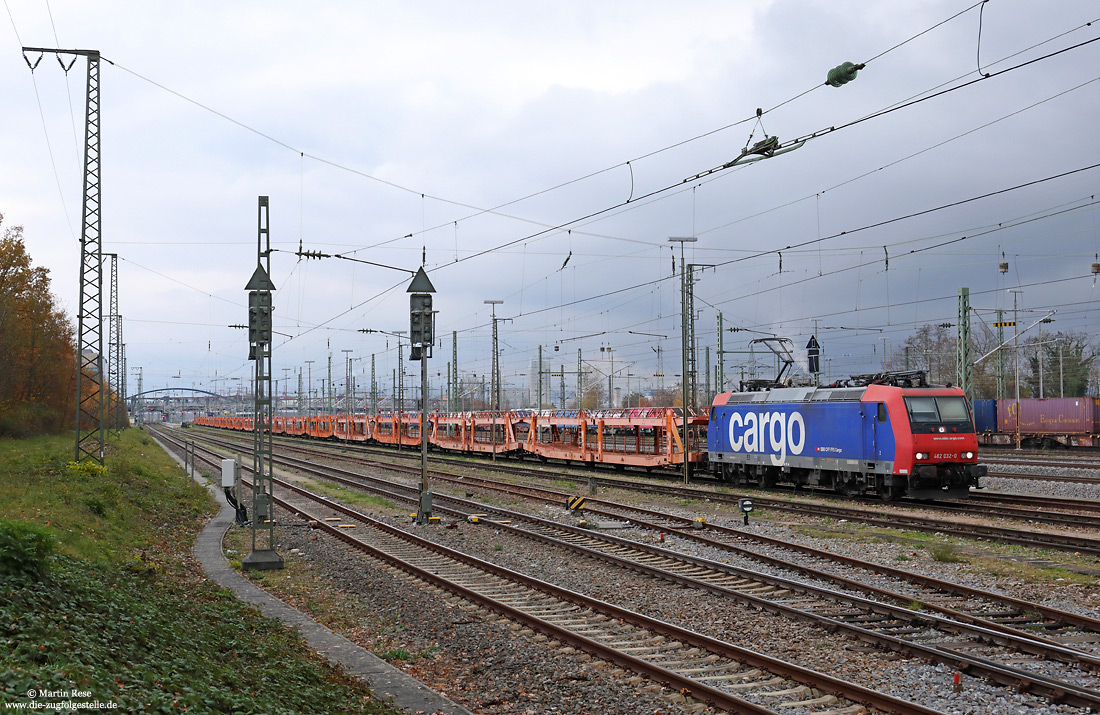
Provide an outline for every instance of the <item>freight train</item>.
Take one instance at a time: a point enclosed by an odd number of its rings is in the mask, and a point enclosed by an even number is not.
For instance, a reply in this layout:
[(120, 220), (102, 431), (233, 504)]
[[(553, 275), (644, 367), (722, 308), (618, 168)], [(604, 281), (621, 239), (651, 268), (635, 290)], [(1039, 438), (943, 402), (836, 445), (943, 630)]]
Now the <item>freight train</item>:
[(1021, 446), (1044, 448), (1079, 447), (1100, 447), (1100, 397), (1073, 397), (1069, 398), (1024, 398), (1017, 403), (1015, 399), (974, 400), (972, 404), (979, 443), (993, 445), (1015, 445), (1018, 433)]
[[(590, 465), (679, 469), (687, 456), (690, 470), (708, 470), (718, 478), (740, 484), (826, 488), (847, 496), (877, 494), (887, 501), (904, 497), (921, 499), (965, 497), (986, 470), (977, 463), (977, 438), (965, 394), (957, 388), (926, 385), (922, 372), (862, 376), (826, 387), (777, 387), (719, 394), (708, 413), (687, 412), (686, 449), (683, 441), (684, 413), (680, 408), (644, 408), (613, 410), (523, 410), (504, 412), (433, 413), (428, 419), (429, 447), (454, 453), (507, 455)], [(273, 418), (273, 434), (352, 442), (366, 442), (412, 448), (420, 446), (420, 414), (405, 412)], [(251, 416), (197, 416), (194, 424), (246, 431), (254, 429)]]
[[(688, 410), (687, 450), (682, 442), (684, 416), (680, 408), (650, 408), (603, 410), (523, 410), (499, 412), (432, 413), (428, 418), (428, 441), (431, 448), (459, 453), (508, 455), (591, 465), (604, 464), (620, 468), (630, 466), (648, 469), (682, 467), (685, 455), (693, 468), (705, 463), (706, 414)], [(420, 413), (388, 412), (306, 416), (275, 416), (272, 428), (274, 434), (353, 442), (366, 442), (401, 447), (420, 448)], [(244, 431), (253, 431), (253, 417), (235, 416), (198, 416), (194, 424)]]

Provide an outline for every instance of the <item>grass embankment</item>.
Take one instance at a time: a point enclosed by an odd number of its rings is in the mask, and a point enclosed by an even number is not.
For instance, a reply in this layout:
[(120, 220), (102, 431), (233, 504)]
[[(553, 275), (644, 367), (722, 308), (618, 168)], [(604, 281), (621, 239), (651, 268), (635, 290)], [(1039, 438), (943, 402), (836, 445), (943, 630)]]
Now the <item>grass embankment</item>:
[(0, 440), (0, 703), (100, 703), (113, 711), (261, 713), (394, 713), (392, 709), (373, 701), (367, 688), (325, 665), (289, 628), (268, 619), (204, 579), (190, 551), (194, 536), (215, 509), (205, 490), (185, 481), (182, 470), (141, 431), (129, 430), (110, 443), (107, 468), (71, 466), (72, 438)]

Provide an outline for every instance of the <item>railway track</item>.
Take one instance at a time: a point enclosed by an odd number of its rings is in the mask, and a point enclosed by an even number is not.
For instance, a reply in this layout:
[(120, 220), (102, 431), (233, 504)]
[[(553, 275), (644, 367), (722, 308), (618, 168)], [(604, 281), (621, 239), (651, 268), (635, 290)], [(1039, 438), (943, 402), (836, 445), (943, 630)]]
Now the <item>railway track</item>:
[(1000, 472), (990, 471), (987, 476), (995, 478), (1057, 482), (1092, 484), (1100, 483), (1100, 474), (1078, 474), (1046, 475), (1029, 473), (1011, 472)]
[[(821, 504), (759, 496), (755, 494), (731, 494), (727, 492), (666, 484), (503, 464), (493, 463), (492, 471), (521, 477), (552, 481), (569, 480), (586, 480), (591, 487), (613, 488), (694, 500), (736, 505), (740, 499), (750, 496), (757, 506), (799, 515), (855, 521), (874, 526), (903, 529), (1045, 549), (1100, 556), (1100, 540), (1088, 536), (1009, 528), (926, 517), (895, 509), (884, 517), (880, 509), (870, 510), (832, 504)], [(1049, 504), (1041, 507), (1015, 509), (999, 507), (1004, 516), (1030, 523), (1042, 523), (1072, 527), (1089, 526), (1090, 517), (1052, 511)], [(984, 517), (990, 514), (986, 506), (969, 507), (959, 502), (942, 502), (931, 507), (942, 505), (944, 510)], [(477, 468), (485, 462), (449, 457), (432, 457), (432, 465), (449, 464), (464, 468)], [(282, 444), (291, 449), (302, 449), (306, 446), (299, 440), (288, 440)], [(371, 450), (365, 454), (380, 454), (392, 465), (393, 452)], [(341, 443), (340, 449), (353, 453), (365, 452)], [(444, 477), (448, 474), (435, 467), (436, 473)]]
[[(682, 476), (682, 471), (672, 471), (628, 469), (607, 465), (599, 469), (588, 468), (583, 471), (572, 471), (558, 466), (545, 470), (510, 463), (512, 458), (502, 459), (492, 462), (495, 470), (523, 476), (538, 476), (542, 478), (594, 479), (612, 478), (603, 476), (610, 472), (627, 473), (634, 472), (638, 477), (651, 479), (665, 477), (671, 481), (679, 480)], [(991, 471), (988, 476), (997, 478), (1089, 484), (1100, 483), (1100, 469), (1096, 474), (1042, 475), (1006, 471), (996, 472)], [(354, 442), (338, 441), (331, 443), (346, 450), (358, 452), (368, 455), (386, 455), (386, 459), (411, 460), (419, 459), (417, 451), (396, 449), (392, 447), (378, 447)], [(460, 466), (475, 466), (487, 462), (486, 456), (460, 457), (432, 454), (433, 463)], [(1086, 470), (1099, 468), (1093, 462), (1056, 463), (1023, 461), (1016, 464), (1040, 466), (1063, 466)], [(703, 476), (697, 476), (692, 479), (698, 483), (720, 486), (723, 482)], [(275, 441), (287, 444), (301, 443), (301, 439), (276, 436)], [(1037, 514), (1028, 521), (1042, 521), (1042, 516)]]
[[(497, 513), (496, 528), (507, 530), (616, 565), (739, 600), (753, 607), (802, 620), (895, 650), (930, 660), (954, 664), (965, 659), (970, 673), (1004, 684), (1027, 682), (1029, 688), (1055, 699), (1065, 692), (1089, 708), (1100, 704), (1100, 694), (1057, 679), (1048, 680), (1016, 665), (1022, 657), (1071, 663), (1079, 668), (1093, 670), (1100, 664), (1096, 656), (1058, 643), (1057, 638), (1080, 640), (1080, 629), (1100, 634), (1100, 622), (1053, 612), (1035, 618), (1041, 607), (986, 595), (984, 603), (974, 603), (975, 593), (935, 592), (926, 584), (918, 602), (912, 589), (904, 594), (877, 589), (829, 575), (825, 578), (894, 602), (874, 601), (778, 576), (770, 576), (605, 535), (498, 508), (441, 495), (436, 500), (456, 503), (457, 509), (439, 508), (458, 518), (479, 509)], [(306, 461), (288, 460), (292, 466), (344, 484), (416, 503), (416, 490)], [(514, 488), (461, 476), (454, 480), (469, 488), (476, 481), (485, 488), (528, 494), (531, 488)], [(651, 525), (658, 529), (674, 529), (665, 516), (664, 523)], [(773, 559), (774, 565), (790, 570), (793, 564)], [(819, 577), (812, 569), (795, 568), (805, 575)], [(1045, 637), (1016, 627), (1046, 631)], [(524, 528), (510, 524), (519, 520), (532, 526)]]
[(1090, 453), (1076, 455), (1059, 452), (1018, 452), (1010, 449), (998, 450), (983, 446), (980, 451), (984, 462), (988, 464), (1067, 468), (1076, 469), (1100, 469), (1100, 450), (1092, 449)]
[(1023, 505), (1033, 509), (1063, 509), (1073, 511), (1100, 514), (1100, 500), (1064, 497), (1051, 497), (1046, 495), (999, 492), (992, 492), (988, 490), (972, 492), (968, 501), (977, 504), (998, 504)]
[(277, 505), (374, 559), (390, 564), (416, 578), (520, 623), (551, 638), (632, 671), (696, 699), (731, 712), (773, 715), (793, 707), (838, 715), (859, 713), (864, 707), (905, 715), (933, 715), (933, 710), (719, 640), (544, 582), (449, 548), (380, 521), (340, 503), (278, 479), (279, 487), (294, 494), (293, 499), (274, 498)]
[[(586, 480), (590, 486), (666, 495), (675, 498), (715, 502), (736, 505), (741, 498), (750, 497), (757, 506), (799, 515), (826, 518), (844, 519), (886, 528), (901, 529), (997, 542), (1028, 547), (1100, 556), (1100, 540), (1091, 537), (1034, 530), (1025, 530), (939, 519), (916, 515), (895, 508), (886, 518), (878, 508), (870, 511), (853, 507), (765, 497), (755, 494), (732, 494), (719, 491), (581, 473), (567, 472), (494, 462), (492, 468), (494, 472), (551, 481), (570, 480), (577, 481)], [(1049, 505), (1039, 508), (1021, 508), (997, 507), (1002, 516), (1034, 524), (1042, 523), (1073, 528), (1090, 526), (1091, 517), (1053, 511)], [(968, 507), (962, 502), (943, 502), (927, 506), (935, 508), (942, 506), (942, 510), (982, 517), (989, 516), (991, 509), (983, 506)], [(382, 456), (391, 466), (396, 455), (402, 459), (401, 452), (333, 442), (346, 452)], [(448, 464), (463, 468), (482, 468), (486, 462), (452, 457), (432, 456), (432, 465)], [(304, 449), (302, 440), (286, 440), (280, 443), (291, 449)], [(435, 466), (435, 472), (442, 476), (448, 475)]]

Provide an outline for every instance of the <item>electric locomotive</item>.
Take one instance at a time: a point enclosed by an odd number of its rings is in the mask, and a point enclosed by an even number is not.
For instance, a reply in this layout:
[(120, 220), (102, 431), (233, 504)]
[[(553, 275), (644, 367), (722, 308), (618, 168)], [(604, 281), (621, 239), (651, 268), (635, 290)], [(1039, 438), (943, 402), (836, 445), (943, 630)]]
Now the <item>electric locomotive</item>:
[(957, 387), (928, 385), (923, 370), (859, 376), (825, 387), (770, 387), (762, 390), (720, 393), (712, 402), (708, 430), (708, 468), (723, 479), (741, 484), (758, 484), (766, 487), (780, 484), (831, 489), (846, 496), (878, 494), (885, 500), (961, 498), (986, 474), (986, 466), (977, 464), (978, 441), (965, 393)]

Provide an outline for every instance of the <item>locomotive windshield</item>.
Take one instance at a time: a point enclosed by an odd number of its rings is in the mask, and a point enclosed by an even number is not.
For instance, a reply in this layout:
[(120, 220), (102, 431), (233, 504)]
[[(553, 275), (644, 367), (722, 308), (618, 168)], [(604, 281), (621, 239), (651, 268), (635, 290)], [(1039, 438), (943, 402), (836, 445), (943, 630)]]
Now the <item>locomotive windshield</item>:
[(912, 424), (970, 424), (970, 417), (965, 398), (960, 396), (943, 396), (937, 397), (905, 396), (904, 401)]

